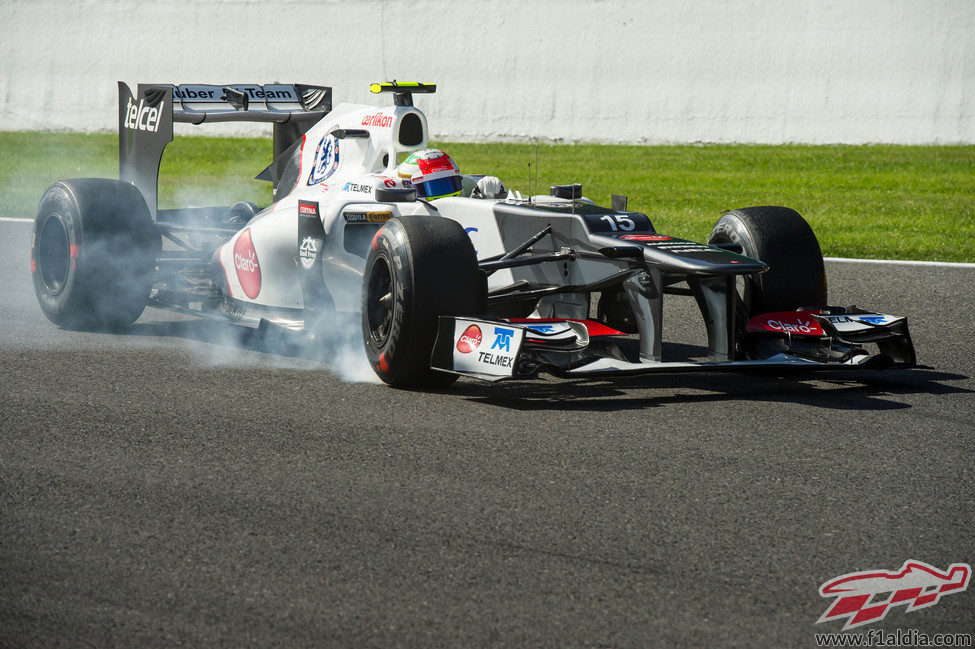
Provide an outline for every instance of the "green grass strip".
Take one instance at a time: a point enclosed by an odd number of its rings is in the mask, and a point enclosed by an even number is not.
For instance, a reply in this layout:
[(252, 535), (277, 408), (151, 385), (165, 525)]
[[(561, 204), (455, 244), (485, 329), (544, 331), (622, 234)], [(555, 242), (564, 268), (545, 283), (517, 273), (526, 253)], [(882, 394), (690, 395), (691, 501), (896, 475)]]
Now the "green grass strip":
[[(630, 209), (648, 213), (658, 231), (694, 240), (704, 240), (722, 212), (738, 207), (773, 204), (790, 206), (803, 214), (814, 228), (826, 256), (975, 262), (975, 146), (717, 145), (630, 146), (626, 145), (544, 145), (537, 146), (537, 193), (547, 193), (549, 185), (582, 182), (585, 196), (607, 206), (612, 193), (628, 195)], [(272, 160), (270, 139), (179, 137), (165, 150), (160, 179), (161, 206), (229, 204), (238, 200), (250, 200), (260, 205), (270, 202), (270, 185), (251, 179)], [(0, 216), (31, 217), (44, 189), (57, 179), (84, 176), (117, 177), (117, 137), (113, 134), (80, 134), (0, 132)], [(535, 144), (507, 144), (439, 143), (432, 144), (449, 152), (465, 173), (489, 173), (499, 176), (508, 187), (526, 193), (529, 189), (528, 162), (533, 164), (531, 183), (535, 187)]]

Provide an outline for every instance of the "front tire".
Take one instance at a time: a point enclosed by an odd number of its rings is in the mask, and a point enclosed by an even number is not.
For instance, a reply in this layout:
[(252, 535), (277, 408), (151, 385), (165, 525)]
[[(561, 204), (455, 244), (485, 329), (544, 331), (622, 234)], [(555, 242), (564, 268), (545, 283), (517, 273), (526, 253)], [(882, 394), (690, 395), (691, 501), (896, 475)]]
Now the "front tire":
[(430, 361), (440, 316), (474, 316), (486, 312), (486, 281), (478, 266), (475, 251), (468, 236), (457, 222), (442, 217), (428, 216), (404, 216), (389, 220), (374, 238), (366, 260), (362, 299), (362, 331), (367, 357), (376, 374), (386, 383), (395, 387), (445, 386), (457, 380), (457, 375), (431, 370)]
[(41, 199), (35, 219), (31, 252), (31, 267), (35, 292), (44, 315), (58, 326), (75, 329), (114, 330), (126, 327), (136, 320), (144, 310), (151, 287), (160, 240), (143, 197), (133, 185), (118, 180), (85, 178), (60, 181), (49, 187)]
[(741, 295), (748, 317), (763, 313), (794, 310), (801, 307), (819, 307), (827, 304), (827, 285), (823, 258), (819, 244), (810, 226), (796, 211), (786, 207), (765, 206), (738, 209), (724, 214), (718, 221), (708, 239), (709, 244), (739, 244), (745, 256), (765, 262), (770, 267), (766, 272), (745, 277)]

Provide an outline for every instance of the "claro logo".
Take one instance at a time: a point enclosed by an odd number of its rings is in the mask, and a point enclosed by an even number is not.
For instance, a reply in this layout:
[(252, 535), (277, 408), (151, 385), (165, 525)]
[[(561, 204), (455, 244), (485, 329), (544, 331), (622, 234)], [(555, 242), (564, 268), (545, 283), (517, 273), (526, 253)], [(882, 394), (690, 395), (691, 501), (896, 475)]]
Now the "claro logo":
[(476, 325), (472, 324), (463, 332), (458, 340), (456, 347), (458, 351), (465, 354), (470, 353), (476, 349), (480, 344), (482, 340), (482, 333), (480, 328)]
[(818, 325), (811, 322), (798, 319), (794, 322), (785, 322), (771, 319), (767, 321), (767, 326), (776, 331), (783, 331), (793, 333), (818, 334), (821, 329)]
[(134, 130), (141, 130), (149, 132), (158, 132), (159, 121), (165, 102), (160, 102), (159, 107), (150, 107), (145, 105), (143, 99), (139, 100), (138, 106), (134, 103), (132, 98), (130, 97), (126, 106), (125, 119), (123, 123), (125, 127)]
[(796, 335), (824, 336), (825, 332), (820, 324), (813, 317), (817, 312), (803, 311), (779, 312), (763, 314), (753, 317), (749, 322), (747, 327), (748, 331), (782, 333)]
[(255, 299), (260, 292), (262, 280), (260, 264), (252, 241), (250, 229), (246, 229), (238, 238), (233, 247), (233, 259), (238, 279), (246, 296), (251, 299)]

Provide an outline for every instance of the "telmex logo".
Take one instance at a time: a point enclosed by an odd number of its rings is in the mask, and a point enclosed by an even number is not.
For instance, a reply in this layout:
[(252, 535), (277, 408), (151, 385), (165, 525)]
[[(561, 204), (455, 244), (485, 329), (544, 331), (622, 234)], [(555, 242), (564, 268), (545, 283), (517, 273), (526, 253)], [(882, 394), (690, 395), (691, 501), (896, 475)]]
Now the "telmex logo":
[(831, 322), (836, 323), (853, 323), (864, 322), (870, 324), (878, 325), (887, 324), (887, 316), (876, 314), (856, 314), (852, 315), (828, 315), (824, 316)]
[(962, 563), (953, 564), (943, 572), (923, 562), (908, 559), (899, 571), (874, 570), (846, 574), (826, 582), (819, 589), (820, 595), (825, 598), (836, 597), (835, 601), (819, 619), (816, 624), (832, 620), (848, 618), (842, 631), (882, 620), (893, 606), (906, 605), (906, 613), (936, 604), (942, 595), (960, 593), (967, 589), (971, 573), (970, 565)]
[(496, 336), (495, 340), (491, 348), (492, 350), (497, 349), (501, 351), (511, 352), (510, 345), (511, 339), (514, 334), (514, 330), (505, 328), (495, 327), (494, 332)]
[(129, 96), (125, 114), (125, 119), (123, 123), (126, 128), (134, 130), (141, 130), (149, 132), (158, 132), (159, 121), (165, 102), (160, 102), (158, 107), (150, 107), (144, 105), (144, 99), (140, 98), (138, 106), (134, 104), (133, 99)]

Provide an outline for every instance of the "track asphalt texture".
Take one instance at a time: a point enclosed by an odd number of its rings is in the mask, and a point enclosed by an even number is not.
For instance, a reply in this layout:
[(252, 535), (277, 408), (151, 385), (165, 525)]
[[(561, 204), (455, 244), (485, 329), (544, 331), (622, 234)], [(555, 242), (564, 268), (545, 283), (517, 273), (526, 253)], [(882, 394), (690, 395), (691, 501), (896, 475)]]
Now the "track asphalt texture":
[[(972, 301), (975, 269), (828, 263), (831, 302), (908, 315), (921, 363), (935, 369), (819, 375), (691, 374), (611, 380), (521, 382), (491, 385), (464, 379), (446, 392), (422, 393), (343, 381), (316, 360), (267, 355), (255, 336), (228, 347), (215, 332), (227, 327), (149, 310), (126, 336), (60, 331), (41, 316), (28, 274), (30, 224), (2, 223), (0, 238), (0, 647), (203, 647), (674, 646), (809, 647), (817, 632), (838, 631), (841, 623), (814, 624), (832, 602), (818, 596), (819, 585), (840, 574), (871, 569), (896, 570), (909, 558), (942, 568), (957, 562), (975, 563)], [(915, 628), (926, 633), (974, 631), (975, 587), (914, 613), (895, 607), (875, 629)], [(691, 300), (675, 296), (665, 309), (667, 331), (685, 345), (705, 339)]]

